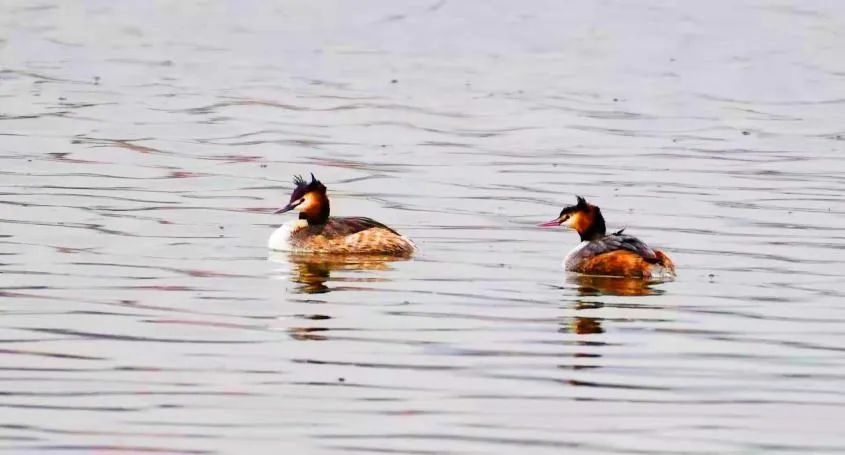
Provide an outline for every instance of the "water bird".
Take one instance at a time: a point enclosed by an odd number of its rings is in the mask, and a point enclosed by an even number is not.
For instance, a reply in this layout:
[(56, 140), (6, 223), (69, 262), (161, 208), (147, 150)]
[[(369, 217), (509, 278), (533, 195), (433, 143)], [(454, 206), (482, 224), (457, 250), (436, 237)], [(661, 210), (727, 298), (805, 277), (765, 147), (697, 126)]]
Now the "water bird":
[(330, 217), (330, 205), (326, 186), (316, 179), (312, 172), (310, 183), (300, 176), (293, 177), (295, 187), (288, 203), (273, 213), (278, 214), (294, 210), (299, 212), (298, 219), (285, 223), (273, 232), (268, 241), (268, 246), (270, 250), (308, 253), (333, 254), (372, 254), (405, 257), (412, 255), (417, 250), (413, 242), (388, 226), (366, 217)]
[(623, 233), (624, 229), (610, 234), (606, 234), (606, 224), (600, 208), (587, 202), (582, 196), (576, 196), (577, 204), (563, 208), (558, 217), (550, 221), (540, 224), (541, 227), (554, 227), (562, 225), (575, 230), (580, 235), (581, 241), (564, 259), (564, 270), (590, 275), (617, 276), (651, 279), (667, 279), (675, 277), (675, 267), (670, 258), (662, 251), (654, 250), (637, 238)]

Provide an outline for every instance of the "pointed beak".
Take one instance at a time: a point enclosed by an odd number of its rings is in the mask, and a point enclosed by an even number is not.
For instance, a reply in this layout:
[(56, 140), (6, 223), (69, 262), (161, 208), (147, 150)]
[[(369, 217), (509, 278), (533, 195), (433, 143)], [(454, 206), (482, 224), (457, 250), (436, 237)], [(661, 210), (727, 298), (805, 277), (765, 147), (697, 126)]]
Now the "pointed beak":
[(541, 223), (536, 226), (540, 227), (556, 227), (560, 225), (561, 223), (560, 218), (556, 218), (556, 219)]
[(293, 201), (288, 204), (285, 206), (273, 212), (273, 214), (279, 214), (287, 212), (294, 209), (295, 208), (304, 201), (300, 200), (297, 200), (299, 201)]

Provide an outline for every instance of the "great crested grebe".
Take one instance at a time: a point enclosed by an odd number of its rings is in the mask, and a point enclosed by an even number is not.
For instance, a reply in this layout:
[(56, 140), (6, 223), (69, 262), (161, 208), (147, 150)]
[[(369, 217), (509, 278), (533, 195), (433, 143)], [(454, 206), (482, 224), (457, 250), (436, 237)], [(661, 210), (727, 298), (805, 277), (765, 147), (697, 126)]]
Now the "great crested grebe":
[(675, 277), (674, 263), (662, 251), (654, 250), (635, 237), (623, 234), (624, 229), (608, 235), (606, 231), (605, 222), (599, 207), (588, 203), (583, 197), (577, 196), (577, 204), (563, 209), (558, 218), (538, 225), (544, 227), (552, 227), (564, 225), (577, 231), (582, 242), (568, 254), (564, 260), (564, 269), (569, 271), (592, 275), (618, 276), (660, 279)]
[(295, 187), (288, 204), (274, 213), (283, 213), (295, 209), (299, 211), (299, 219), (285, 223), (270, 235), (268, 246), (271, 250), (312, 253), (339, 254), (374, 254), (407, 257), (414, 253), (416, 248), (413, 242), (387, 226), (369, 218), (361, 217), (330, 217), (330, 204), (326, 194), (327, 188), (311, 174), (311, 182), (306, 182), (300, 175), (294, 178)]

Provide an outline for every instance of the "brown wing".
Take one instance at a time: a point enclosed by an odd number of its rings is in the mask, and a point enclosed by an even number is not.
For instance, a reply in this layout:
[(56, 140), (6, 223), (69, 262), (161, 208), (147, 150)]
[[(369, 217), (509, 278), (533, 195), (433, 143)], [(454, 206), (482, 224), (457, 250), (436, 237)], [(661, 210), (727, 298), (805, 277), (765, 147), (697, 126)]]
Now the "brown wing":
[(402, 236), (391, 230), (377, 227), (369, 229), (347, 236), (343, 238), (342, 247), (347, 248), (349, 252), (399, 255), (403, 256), (413, 254), (415, 246)]
[(610, 252), (601, 254), (593, 257), (585, 261), (579, 265), (577, 271), (581, 273), (593, 275), (624, 276), (633, 277), (649, 277), (651, 274), (651, 264), (644, 258), (638, 254), (628, 250), (615, 250)]
[(658, 259), (654, 251), (643, 242), (637, 238), (626, 234), (622, 234), (622, 230), (594, 241), (590, 242), (587, 253), (597, 256), (617, 250), (626, 250), (634, 253), (640, 256), (649, 263), (657, 263)]
[(325, 224), (308, 226), (292, 236), (292, 242), (298, 250), (305, 251), (345, 254), (372, 254), (411, 255), (414, 251), (414, 245), (395, 231), (384, 225), (371, 219), (362, 217), (331, 217)]
[(363, 217), (330, 217), (324, 225), (308, 226), (309, 234), (313, 235), (317, 234), (322, 235), (329, 239), (348, 236), (354, 234), (371, 229), (383, 229), (391, 232), (396, 235), (400, 235), (398, 233), (385, 225), (369, 218)]

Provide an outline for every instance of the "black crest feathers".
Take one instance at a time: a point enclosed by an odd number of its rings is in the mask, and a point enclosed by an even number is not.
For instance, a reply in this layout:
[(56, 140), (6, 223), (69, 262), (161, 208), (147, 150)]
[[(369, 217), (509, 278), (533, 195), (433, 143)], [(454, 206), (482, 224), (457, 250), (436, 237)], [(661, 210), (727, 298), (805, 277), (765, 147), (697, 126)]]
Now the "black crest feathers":
[(590, 206), (587, 202), (584, 197), (580, 196), (576, 196), (577, 204), (565, 207), (564, 207), (560, 214), (561, 216), (578, 212), (587, 212), (590, 210)]
[(321, 192), (325, 193), (326, 188), (311, 172), (311, 181), (309, 182), (300, 175), (294, 176), (293, 182), (295, 186), (291, 199), (292, 200), (300, 198), (306, 194), (313, 191)]

